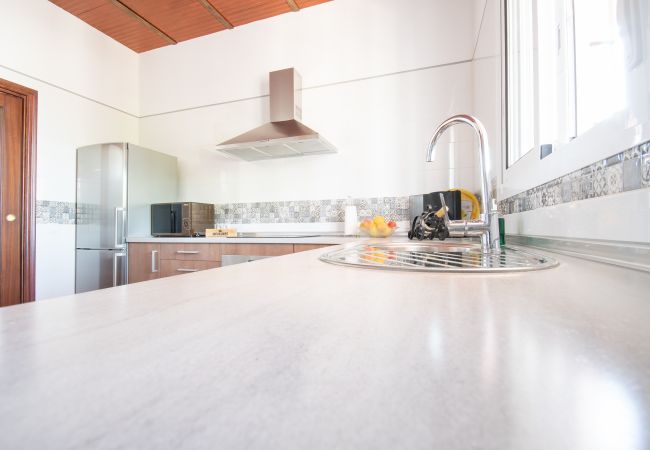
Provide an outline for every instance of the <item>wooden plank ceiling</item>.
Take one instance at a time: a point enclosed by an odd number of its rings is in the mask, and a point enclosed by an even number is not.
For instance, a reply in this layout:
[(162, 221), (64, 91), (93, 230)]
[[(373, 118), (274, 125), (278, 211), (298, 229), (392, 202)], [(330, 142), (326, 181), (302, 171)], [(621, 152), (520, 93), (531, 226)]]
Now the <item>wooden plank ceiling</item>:
[(53, 3), (81, 19), (90, 25), (138, 53), (173, 44), (285, 13), (292, 12), (332, 0), (49, 0)]

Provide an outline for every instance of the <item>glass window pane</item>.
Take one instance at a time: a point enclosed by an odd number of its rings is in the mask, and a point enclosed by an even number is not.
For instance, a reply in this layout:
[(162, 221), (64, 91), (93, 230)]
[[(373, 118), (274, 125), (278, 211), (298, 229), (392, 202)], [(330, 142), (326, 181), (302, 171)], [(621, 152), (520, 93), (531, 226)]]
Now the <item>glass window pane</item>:
[(626, 87), (624, 56), (624, 48), (617, 24), (617, 0), (575, 0), (575, 28), (577, 107), (577, 120), (578, 134), (585, 132), (598, 123), (625, 109), (626, 105), (625, 91)]
[(508, 65), (507, 70), (508, 98), (508, 156), (507, 161), (509, 166), (534, 147), (535, 129), (534, 123), (535, 113), (534, 39), (533, 0), (507, 0), (507, 57)]
[(575, 133), (575, 124), (574, 113), (575, 106), (573, 30), (572, 17), (572, 0), (538, 0), (536, 9), (537, 17), (537, 50), (536, 54), (538, 99), (537, 120), (538, 132), (536, 141), (537, 145), (566, 143)]

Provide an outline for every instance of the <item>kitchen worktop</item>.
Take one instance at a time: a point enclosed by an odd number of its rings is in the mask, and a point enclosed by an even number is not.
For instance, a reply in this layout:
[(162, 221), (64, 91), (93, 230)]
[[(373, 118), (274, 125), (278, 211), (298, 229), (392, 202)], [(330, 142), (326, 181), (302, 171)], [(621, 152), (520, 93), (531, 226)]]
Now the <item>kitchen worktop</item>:
[(480, 274), (392, 272), (341, 267), (320, 262), (317, 257), (330, 249), (320, 249), (249, 263), (0, 309), (0, 447), (13, 450), (26, 448), (359, 449), (642, 449), (650, 447), (650, 298), (650, 274), (564, 256), (558, 268), (519, 274)]

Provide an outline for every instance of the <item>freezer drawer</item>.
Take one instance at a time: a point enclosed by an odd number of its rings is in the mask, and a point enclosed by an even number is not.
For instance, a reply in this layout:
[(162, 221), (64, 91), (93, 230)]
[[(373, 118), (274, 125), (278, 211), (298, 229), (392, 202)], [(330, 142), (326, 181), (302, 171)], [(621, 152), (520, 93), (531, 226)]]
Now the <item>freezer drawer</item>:
[(127, 264), (126, 251), (122, 250), (106, 250), (76, 249), (76, 258), (75, 292), (79, 293), (116, 286), (127, 284)]

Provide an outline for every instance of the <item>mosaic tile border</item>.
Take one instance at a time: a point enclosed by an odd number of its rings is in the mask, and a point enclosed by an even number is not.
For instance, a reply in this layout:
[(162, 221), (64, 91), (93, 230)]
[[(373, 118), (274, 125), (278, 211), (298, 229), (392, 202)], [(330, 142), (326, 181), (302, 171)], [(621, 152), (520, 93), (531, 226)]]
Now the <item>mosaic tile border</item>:
[(626, 150), (538, 186), (510, 197), (499, 202), (499, 210), (504, 215), (523, 212), (550, 206), (650, 187), (650, 141), (644, 143)]
[[(348, 199), (332, 199), (328, 200), (316, 200), (240, 203), (215, 204), (215, 224), (223, 225), (228, 224), (283, 223), (335, 223), (344, 221), (344, 211)], [(96, 220), (99, 209), (92, 205), (82, 205), (77, 209), (74, 202), (65, 202), (42, 200), (37, 202), (36, 214), (37, 224), (65, 224), (86, 223)], [(383, 215), (388, 219), (398, 221), (409, 221), (409, 197), (378, 197), (376, 198), (360, 198), (352, 199), (352, 203), (357, 207), (359, 217), (371, 217), (377, 215)]]
[(74, 225), (76, 222), (76, 206), (74, 202), (62, 202), (58, 201), (38, 200), (36, 206), (36, 223), (39, 224), (49, 224), (47, 223)]
[[(348, 199), (334, 199), (332, 200), (312, 200), (269, 202), (241, 203), (215, 204), (215, 222), (218, 226), (229, 224), (282, 223), (335, 223), (344, 221), (344, 212)], [(358, 217), (371, 217), (377, 215), (383, 215), (388, 219), (398, 221), (409, 220), (409, 197), (379, 197), (375, 198), (356, 198), (351, 201), (357, 208)]]

